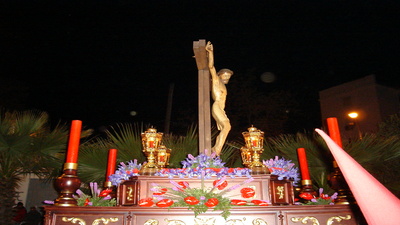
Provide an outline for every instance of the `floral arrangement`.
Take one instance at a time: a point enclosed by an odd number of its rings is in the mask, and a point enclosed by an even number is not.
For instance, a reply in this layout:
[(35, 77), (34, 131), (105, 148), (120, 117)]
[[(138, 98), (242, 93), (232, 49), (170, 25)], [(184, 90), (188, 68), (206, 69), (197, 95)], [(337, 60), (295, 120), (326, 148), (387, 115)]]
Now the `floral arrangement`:
[[(109, 189), (102, 190), (98, 189), (98, 187), (97, 183), (92, 183), (91, 181), (90, 185), (91, 195), (84, 194), (79, 188), (76, 192), (77, 196), (73, 196), (77, 201), (77, 205), (80, 206), (115, 206), (116, 204), (116, 199), (111, 197), (109, 194), (113, 191)], [(54, 201), (45, 200), (44, 203), (47, 204), (54, 204)]]
[(195, 157), (193, 155), (189, 154), (187, 158), (180, 163), (184, 166), (182, 168), (172, 169), (164, 169), (156, 173), (156, 175), (161, 176), (167, 176), (171, 179), (174, 177), (184, 178), (185, 177), (192, 178), (196, 177), (200, 179), (209, 179), (214, 176), (220, 178), (224, 176), (228, 176), (232, 178), (239, 176), (239, 177), (244, 176), (251, 177), (249, 169), (245, 168), (230, 168), (224, 167), (224, 162), (217, 156), (213, 152), (211, 155), (207, 155), (207, 151), (206, 149), (205, 154), (201, 154)]
[[(145, 207), (149, 207), (153, 206), (162, 207), (186, 207), (194, 212), (195, 216), (205, 212), (210, 209), (222, 211), (221, 216), (227, 219), (230, 214), (230, 210), (232, 206), (251, 205), (259, 205), (261, 206), (268, 205), (268, 202), (261, 200), (256, 200), (248, 201), (240, 199), (230, 198), (236, 195), (226, 196), (226, 194), (236, 189), (241, 188), (239, 194), (243, 199), (255, 197), (255, 190), (249, 187), (240, 188), (244, 185), (253, 181), (253, 179), (250, 175), (249, 170), (245, 169), (241, 170), (224, 168), (220, 159), (214, 155), (208, 156), (203, 153), (196, 157), (189, 155), (187, 159), (182, 162), (184, 168), (180, 169), (167, 169), (158, 173), (159, 176), (168, 176), (173, 187), (166, 187), (160, 186), (154, 183), (152, 185), (153, 196), (148, 198), (141, 199), (138, 206)], [(186, 181), (175, 181), (176, 177), (185, 178), (191, 178), (196, 177), (201, 179), (200, 187), (191, 187), (190, 183)], [(239, 184), (233, 185), (229, 187), (227, 177), (241, 176), (245, 175), (249, 178)], [(208, 179), (214, 179), (212, 186), (206, 187), (205, 182)]]
[(274, 157), (276, 158), (267, 160), (263, 160), (263, 164), (267, 166), (269, 169), (272, 175), (276, 175), (278, 176), (278, 180), (282, 180), (285, 178), (293, 179), (293, 185), (296, 186), (297, 182), (301, 181), (300, 180), (298, 169), (298, 168), (293, 166), (296, 165), (290, 161), (292, 160), (286, 160), (284, 157), (280, 158), (277, 156)]
[(130, 161), (126, 164), (123, 162), (120, 163), (120, 165), (118, 165), (118, 168), (115, 173), (109, 176), (109, 180), (112, 184), (116, 186), (124, 180), (129, 180), (130, 177), (135, 176), (139, 176), (139, 172), (142, 166), (142, 164), (138, 164), (137, 159), (132, 160)]
[(332, 195), (330, 196), (326, 194), (323, 194), (323, 188), (320, 188), (319, 191), (319, 197), (317, 197), (315, 196), (310, 193), (305, 192), (300, 194), (299, 197), (307, 201), (305, 202), (307, 203), (300, 203), (298, 204), (311, 205), (334, 205), (334, 202), (337, 197), (338, 193), (336, 192)]

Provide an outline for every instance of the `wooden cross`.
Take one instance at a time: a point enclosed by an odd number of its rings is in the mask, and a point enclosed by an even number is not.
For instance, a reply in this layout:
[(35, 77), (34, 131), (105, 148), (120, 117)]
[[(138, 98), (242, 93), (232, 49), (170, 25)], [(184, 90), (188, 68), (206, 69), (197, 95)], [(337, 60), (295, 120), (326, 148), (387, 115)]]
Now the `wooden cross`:
[(198, 109), (199, 123), (198, 127), (199, 131), (199, 153), (204, 154), (206, 149), (208, 150), (208, 154), (211, 154), (211, 129), (210, 92), (210, 74), (208, 66), (207, 52), (205, 51), (206, 42), (203, 38), (198, 41), (193, 41), (193, 48), (194, 52), (198, 71)]

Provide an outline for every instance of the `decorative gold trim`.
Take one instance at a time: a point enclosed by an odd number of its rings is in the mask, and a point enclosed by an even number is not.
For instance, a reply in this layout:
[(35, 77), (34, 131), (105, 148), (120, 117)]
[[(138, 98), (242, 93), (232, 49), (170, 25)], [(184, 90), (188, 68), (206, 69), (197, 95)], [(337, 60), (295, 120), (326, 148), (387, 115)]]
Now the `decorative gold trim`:
[(301, 182), (303, 186), (306, 185), (312, 185), (312, 180), (302, 180)]
[(64, 204), (56, 203), (53, 205), (57, 206), (68, 207), (72, 206), (76, 206), (76, 204)]
[(268, 223), (264, 220), (260, 218), (257, 218), (253, 220), (252, 223), (254, 225), (268, 225)]
[(70, 222), (74, 224), (78, 222), (79, 225), (86, 225), (86, 224), (85, 220), (84, 220), (80, 218), (70, 217), (72, 218), (62, 217), (62, 221), (65, 222)]
[(106, 225), (111, 222), (111, 223), (119, 221), (118, 220), (118, 218), (116, 217), (105, 219), (107, 218), (102, 217), (98, 219), (95, 219), (92, 224), (93, 225), (99, 225), (101, 221), (104, 225)]
[(111, 181), (105, 181), (103, 185), (105, 188), (111, 188), (113, 186)]
[(78, 166), (78, 163), (64, 163), (64, 165), (63, 169), (66, 170), (68, 169), (77, 170)]
[(126, 191), (127, 197), (125, 198), (129, 201), (132, 201), (133, 199), (133, 187), (129, 186), (126, 188), (129, 190)]
[(348, 215), (344, 216), (338, 216), (330, 217), (327, 221), (327, 225), (330, 225), (334, 223), (335, 221), (333, 220), (336, 220), (336, 222), (341, 222), (343, 220), (350, 220), (352, 219), (351, 215)]
[(164, 219), (164, 220), (169, 223), (166, 225), (186, 225), (186, 223), (181, 220), (173, 220)]
[(230, 219), (226, 221), (225, 225), (242, 225), (244, 224), (243, 222), (247, 219), (245, 218), (241, 219)]
[(209, 218), (194, 218), (195, 224), (193, 225), (215, 225), (215, 218), (213, 217)]
[(159, 223), (159, 221), (154, 219), (149, 219), (142, 225), (158, 225)]
[(297, 222), (301, 222), (303, 224), (307, 224), (309, 219), (312, 223), (312, 225), (320, 225), (320, 224), (317, 218), (316, 218), (312, 216), (307, 216), (305, 217), (293, 217), (292, 216), (291, 221), (296, 223)]
[(277, 186), (276, 190), (277, 188), (277, 193), (276, 194), (278, 195), (278, 199), (283, 199), (284, 197), (284, 193), (285, 187), (283, 186)]

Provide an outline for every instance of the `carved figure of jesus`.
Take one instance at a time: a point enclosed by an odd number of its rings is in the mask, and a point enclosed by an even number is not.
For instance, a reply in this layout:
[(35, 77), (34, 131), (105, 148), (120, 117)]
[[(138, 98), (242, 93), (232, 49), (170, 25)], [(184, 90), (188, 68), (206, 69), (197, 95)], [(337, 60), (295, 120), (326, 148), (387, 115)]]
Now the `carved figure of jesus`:
[(211, 75), (212, 83), (211, 89), (214, 102), (212, 106), (212, 115), (216, 122), (217, 127), (220, 132), (216, 139), (215, 145), (212, 147), (212, 151), (216, 153), (216, 155), (220, 155), (223, 146), (225, 142), (231, 128), (230, 122), (226, 114), (225, 110), (225, 106), (227, 94), (227, 90), (225, 84), (227, 84), (230, 78), (233, 74), (232, 70), (226, 69), (221, 69), (217, 74), (214, 64), (214, 60), (213, 45), (209, 41), (205, 47), (208, 54), (208, 64), (209, 70)]

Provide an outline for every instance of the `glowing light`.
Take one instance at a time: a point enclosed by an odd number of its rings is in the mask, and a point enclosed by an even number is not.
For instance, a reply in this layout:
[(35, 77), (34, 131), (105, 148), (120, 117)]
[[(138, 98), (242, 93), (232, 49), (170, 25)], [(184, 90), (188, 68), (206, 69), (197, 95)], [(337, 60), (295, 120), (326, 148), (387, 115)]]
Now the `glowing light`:
[(358, 113), (356, 112), (352, 112), (348, 114), (349, 117), (354, 119), (358, 117)]

